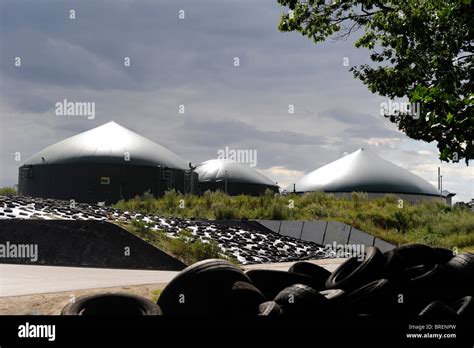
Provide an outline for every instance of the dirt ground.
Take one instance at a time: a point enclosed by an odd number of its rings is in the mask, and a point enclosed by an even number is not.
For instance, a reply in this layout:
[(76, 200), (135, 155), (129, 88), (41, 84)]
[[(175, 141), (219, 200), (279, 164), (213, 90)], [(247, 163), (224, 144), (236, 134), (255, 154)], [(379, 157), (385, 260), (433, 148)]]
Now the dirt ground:
[(59, 315), (62, 309), (68, 302), (72, 296), (78, 297), (98, 293), (115, 293), (119, 292), (143, 296), (151, 300), (157, 296), (153, 294), (154, 291), (163, 289), (167, 283), (158, 284), (136, 285), (95, 289), (88, 289), (63, 292), (39, 294), (11, 297), (0, 298), (0, 315)]

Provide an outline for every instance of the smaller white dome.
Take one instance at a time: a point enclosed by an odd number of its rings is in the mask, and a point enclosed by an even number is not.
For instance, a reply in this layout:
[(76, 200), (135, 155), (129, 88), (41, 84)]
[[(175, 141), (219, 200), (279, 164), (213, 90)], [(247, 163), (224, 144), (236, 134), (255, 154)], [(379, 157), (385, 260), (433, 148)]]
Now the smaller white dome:
[(277, 185), (267, 177), (259, 172), (244, 164), (225, 159), (212, 159), (197, 165), (195, 172), (199, 174), (199, 182), (218, 182), (225, 181), (227, 176), (227, 182), (255, 184), (273, 186), (277, 187)]

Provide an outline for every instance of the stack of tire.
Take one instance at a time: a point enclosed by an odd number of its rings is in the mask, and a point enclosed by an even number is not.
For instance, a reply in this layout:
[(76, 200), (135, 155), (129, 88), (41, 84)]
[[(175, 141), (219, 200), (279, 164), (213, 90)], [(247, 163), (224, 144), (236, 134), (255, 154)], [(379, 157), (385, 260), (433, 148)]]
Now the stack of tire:
[[(245, 272), (235, 265), (224, 260), (206, 260), (194, 264), (179, 273), (163, 290), (156, 304), (143, 298), (123, 294), (95, 295), (79, 299), (63, 308), (63, 314), (103, 315), (120, 314), (121, 301), (127, 304), (122, 311), (122, 315), (152, 315), (159, 314), (170, 317), (197, 318), (245, 318), (261, 316), (302, 319), (370, 317), (391, 319), (422, 317), (440, 319), (474, 319), (474, 253), (454, 255), (450, 250), (411, 243), (383, 253), (375, 247), (369, 247), (362, 258), (349, 258), (332, 273), (321, 267), (309, 262), (300, 261), (292, 265), (288, 271), (258, 269)], [(101, 310), (100, 303), (104, 304)]]

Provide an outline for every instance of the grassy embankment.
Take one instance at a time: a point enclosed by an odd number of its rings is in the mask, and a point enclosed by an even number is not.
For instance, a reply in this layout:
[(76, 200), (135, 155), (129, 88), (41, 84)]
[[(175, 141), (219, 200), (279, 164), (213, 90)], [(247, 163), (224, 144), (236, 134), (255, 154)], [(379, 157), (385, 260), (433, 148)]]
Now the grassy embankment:
[(15, 189), (16, 188), (8, 187), (4, 187), (0, 188), (0, 196), (4, 196), (11, 197), (16, 195), (17, 193)]
[[(365, 193), (352, 193), (352, 199), (337, 199), (331, 195), (318, 192), (301, 195), (276, 196), (271, 192), (259, 197), (241, 196), (231, 197), (219, 192), (213, 193), (207, 192), (201, 196), (182, 195), (170, 190), (161, 199), (145, 194), (128, 201), (120, 201), (114, 206), (120, 209), (164, 216), (173, 216), (190, 218), (219, 219), (265, 219), (306, 220), (319, 219), (342, 222), (396, 244), (413, 243), (421, 243), (449, 248), (456, 248), (460, 251), (474, 251), (474, 213), (462, 208), (452, 208), (438, 202), (427, 202), (415, 204), (404, 203), (401, 208), (395, 195), (388, 195), (379, 199), (369, 200)], [(185, 248), (183, 238), (175, 249)], [(198, 258), (200, 251), (193, 251)], [(142, 232), (147, 234), (146, 238), (151, 238), (148, 232)], [(191, 251), (185, 250), (183, 257)]]
[(186, 264), (189, 265), (201, 260), (212, 258), (221, 258), (226, 259), (232, 262), (237, 263), (234, 259), (227, 257), (221, 253), (220, 249), (216, 242), (210, 241), (206, 243), (193, 236), (190, 231), (182, 231), (177, 238), (168, 237), (165, 232), (158, 230), (151, 230), (147, 224), (143, 222), (134, 220), (132, 223), (127, 225), (120, 224), (125, 228), (147, 242), (163, 250), (172, 255)]

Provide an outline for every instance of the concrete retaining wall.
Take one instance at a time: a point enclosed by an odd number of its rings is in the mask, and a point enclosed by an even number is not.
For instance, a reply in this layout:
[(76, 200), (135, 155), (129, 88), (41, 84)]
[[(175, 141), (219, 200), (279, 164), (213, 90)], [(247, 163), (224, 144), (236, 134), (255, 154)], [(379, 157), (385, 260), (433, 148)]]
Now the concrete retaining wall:
[(12, 219), (10, 220), (0, 220), (0, 245), (6, 245), (8, 241), (10, 245), (29, 244), (37, 245), (38, 257), (36, 262), (28, 258), (12, 258), (0, 257), (0, 263), (31, 264), (62, 266), (95, 267), (132, 269), (181, 270), (187, 266), (183, 263), (159, 249), (149, 244), (117, 225), (101, 221), (35, 220), (24, 220)]
[(335, 242), (338, 244), (361, 244), (367, 246), (376, 246), (383, 252), (393, 249), (397, 246), (392, 244), (346, 224), (338, 222), (316, 220), (306, 221), (296, 220), (292, 221), (286, 220), (255, 220), (263, 227), (281, 235), (286, 236), (290, 236), (299, 239), (314, 242), (321, 245), (333, 244)]
[(282, 221), (280, 227), (280, 234), (286, 236), (292, 237), (297, 239), (301, 239), (302, 229), (304, 222), (302, 221)]
[(314, 242), (321, 245), (323, 244), (328, 223), (327, 221), (313, 220), (315, 221), (304, 221), (302, 231), (301, 239)]

